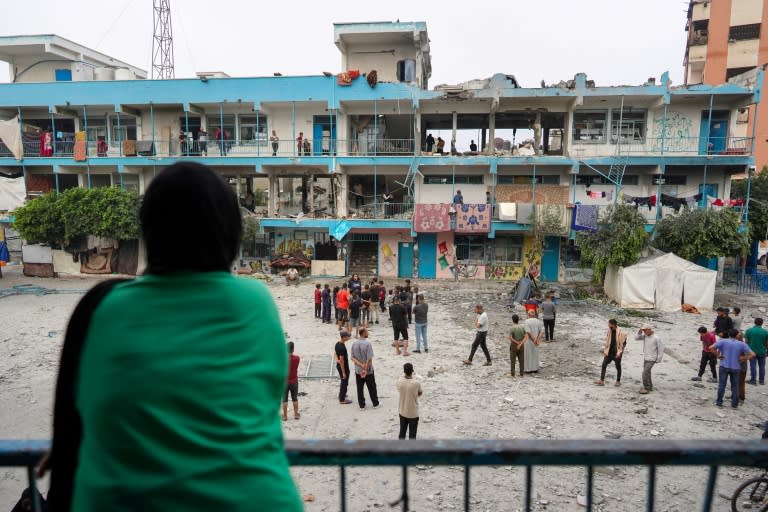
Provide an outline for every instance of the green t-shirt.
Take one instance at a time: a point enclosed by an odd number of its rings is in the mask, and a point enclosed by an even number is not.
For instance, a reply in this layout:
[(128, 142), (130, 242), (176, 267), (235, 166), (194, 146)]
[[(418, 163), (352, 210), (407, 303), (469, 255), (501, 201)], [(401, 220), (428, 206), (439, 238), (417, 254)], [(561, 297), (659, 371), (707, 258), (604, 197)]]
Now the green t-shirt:
[(768, 340), (768, 331), (762, 327), (758, 326), (753, 326), (745, 331), (744, 337), (752, 351), (757, 355), (761, 356), (766, 355), (766, 340)]
[(524, 339), (526, 332), (524, 327), (519, 325), (514, 325), (510, 330), (510, 334), (518, 343)]
[(302, 505), (289, 471), (278, 412), (287, 374), (288, 357), (278, 311), (265, 285), (220, 271), (159, 276), (147, 275), (115, 287), (94, 311), (81, 359), (75, 399), (82, 418), (83, 432), (73, 500), (73, 511), (133, 512), (143, 510), (203, 511), (302, 510)]

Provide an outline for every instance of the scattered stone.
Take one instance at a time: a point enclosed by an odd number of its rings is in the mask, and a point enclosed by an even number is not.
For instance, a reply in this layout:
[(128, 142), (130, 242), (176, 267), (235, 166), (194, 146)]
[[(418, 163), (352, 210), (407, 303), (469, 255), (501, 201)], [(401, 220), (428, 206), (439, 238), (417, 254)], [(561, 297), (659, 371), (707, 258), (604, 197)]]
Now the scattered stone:
[(647, 406), (645, 407), (641, 407), (635, 410), (634, 412), (637, 414), (647, 414), (648, 412), (648, 408)]
[(620, 439), (622, 436), (623, 435), (618, 433), (612, 432), (608, 432), (604, 434), (604, 437), (610, 439)]
[(694, 382), (693, 387), (702, 388), (706, 387), (705, 386), (704, 384), (699, 383), (695, 383)]
[(655, 436), (660, 436), (661, 434), (662, 433), (656, 430), (651, 430), (650, 433), (650, 435)]

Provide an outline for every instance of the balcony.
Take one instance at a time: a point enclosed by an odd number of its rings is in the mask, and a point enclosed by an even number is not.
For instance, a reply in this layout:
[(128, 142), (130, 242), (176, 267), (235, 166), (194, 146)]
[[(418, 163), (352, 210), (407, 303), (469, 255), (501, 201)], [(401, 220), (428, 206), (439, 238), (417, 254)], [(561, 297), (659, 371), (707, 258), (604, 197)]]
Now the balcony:
[(409, 220), (413, 218), (414, 203), (384, 203), (378, 202), (355, 206), (353, 202), (350, 202), (348, 208), (350, 218), (365, 219), (382, 219), (405, 220)]
[[(461, 483), (441, 499), (453, 509), (470, 511), (473, 500), (473, 484), (486, 489), (495, 483), (471, 478), (474, 468), (507, 466), (511, 471), (504, 478), (515, 482), (513, 488), (493, 487), (505, 504), (505, 510), (521, 507), (524, 511), (540, 510), (541, 503), (535, 503), (534, 468), (575, 466), (583, 468), (581, 487), (585, 490), (576, 499), (588, 512), (596, 509), (595, 479), (604, 477), (594, 474), (603, 466), (619, 466), (626, 471), (638, 466), (647, 468), (647, 476), (641, 491), (645, 498), (632, 503), (633, 510), (668, 510), (669, 503), (657, 505), (657, 471), (659, 467), (700, 467), (706, 472), (691, 480), (687, 489), (682, 490), (691, 501), (688, 510), (712, 511), (717, 494), (729, 500), (739, 482), (718, 483), (718, 476), (726, 471), (724, 466), (763, 468), (768, 466), (768, 443), (750, 440), (550, 440), (411, 440), (407, 441), (355, 440), (287, 441), (285, 447), (290, 464), (295, 467), (338, 467), (338, 478), (329, 478), (329, 493), (321, 497), (324, 507), (331, 506), (330, 500), (338, 499), (338, 510), (345, 512), (349, 509), (347, 475), (352, 467), (373, 466), (390, 479), (397, 481), (389, 468), (399, 469), (400, 486), (378, 487), (371, 496), (377, 500), (392, 500), (392, 507), (399, 506), (404, 512), (413, 508), (420, 510), (434, 509), (435, 505), (422, 493), (411, 491), (410, 472), (416, 466), (438, 466), (458, 469)], [(26, 467), (30, 487), (36, 488), (34, 467), (49, 448), (48, 441), (0, 441), (0, 467)], [(763, 510), (766, 498), (764, 488), (753, 487), (753, 496), (743, 493), (738, 501), (744, 510)], [(548, 481), (547, 476), (537, 471), (537, 487)], [(338, 485), (338, 498), (330, 498), (331, 488)], [(520, 494), (520, 501), (515, 500), (512, 496)], [(32, 510), (41, 510), (38, 502)], [(357, 488), (358, 495), (366, 489)], [(517, 484), (518, 477), (523, 481), (522, 485)]]

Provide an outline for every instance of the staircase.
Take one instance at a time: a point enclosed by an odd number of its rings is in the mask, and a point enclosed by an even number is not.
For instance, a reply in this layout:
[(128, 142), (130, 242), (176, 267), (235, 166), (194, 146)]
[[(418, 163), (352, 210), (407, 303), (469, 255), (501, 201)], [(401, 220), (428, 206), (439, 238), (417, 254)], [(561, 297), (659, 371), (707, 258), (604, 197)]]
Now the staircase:
[(363, 283), (370, 282), (371, 278), (378, 275), (377, 255), (378, 255), (378, 242), (361, 242), (355, 241), (350, 244), (349, 268), (348, 275), (358, 274)]

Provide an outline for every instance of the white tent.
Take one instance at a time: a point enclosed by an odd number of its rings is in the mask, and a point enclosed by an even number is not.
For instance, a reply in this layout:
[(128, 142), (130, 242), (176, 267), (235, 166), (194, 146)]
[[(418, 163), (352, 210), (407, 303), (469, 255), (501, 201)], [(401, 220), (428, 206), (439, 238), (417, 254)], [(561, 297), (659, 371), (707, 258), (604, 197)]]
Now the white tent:
[(606, 272), (604, 289), (607, 296), (618, 303), (621, 308), (648, 309), (655, 309), (663, 311), (675, 311), (680, 309), (682, 303), (688, 303), (703, 311), (710, 311), (713, 306), (717, 272), (700, 266), (683, 259), (671, 253), (662, 253), (642, 260), (636, 264), (625, 268), (610, 265)]
[(0, 176), (0, 211), (12, 211), (16, 208), (24, 205), (26, 194), (25, 182), (23, 177), (15, 178), (8, 178)]

